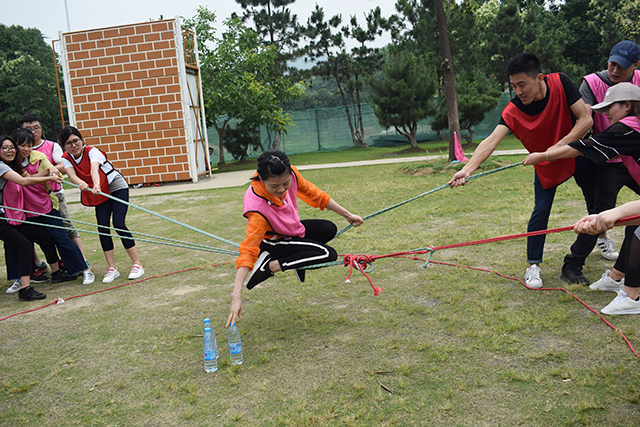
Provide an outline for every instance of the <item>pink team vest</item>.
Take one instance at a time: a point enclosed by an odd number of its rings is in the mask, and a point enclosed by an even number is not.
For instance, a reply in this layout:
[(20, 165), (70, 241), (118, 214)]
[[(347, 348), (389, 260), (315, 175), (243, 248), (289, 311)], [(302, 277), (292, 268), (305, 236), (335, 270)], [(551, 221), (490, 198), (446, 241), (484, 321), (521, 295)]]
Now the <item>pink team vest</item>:
[[(548, 102), (544, 110), (538, 115), (530, 116), (522, 112), (510, 101), (503, 110), (502, 116), (508, 127), (529, 152), (543, 152), (567, 135), (572, 130), (571, 111), (558, 73), (546, 75), (549, 94)], [(553, 162), (543, 161), (534, 166), (542, 187), (548, 189), (561, 184), (572, 176), (575, 170), (575, 158), (557, 160)]]
[[(620, 155), (621, 158), (624, 164), (627, 168), (630, 174), (640, 186), (640, 166), (637, 162), (632, 156), (626, 155)], [(620, 120), (620, 122), (630, 127), (636, 131), (640, 133), (640, 123), (638, 117), (634, 116), (628, 116)]]
[[(34, 148), (34, 150), (43, 153), (55, 168), (56, 164), (53, 158), (53, 154), (54, 142), (47, 140), (45, 140), (38, 148)], [(53, 182), (49, 182), (49, 186), (52, 192), (56, 192), (61, 190), (61, 185), (57, 183)]]
[(248, 212), (257, 212), (265, 218), (275, 232), (280, 235), (291, 236), (304, 237), (306, 231), (300, 220), (297, 208), (297, 179), (296, 174), (292, 171), (291, 178), (291, 185), (286, 194), (283, 206), (277, 206), (261, 196), (256, 195), (251, 185), (246, 192), (244, 199), (244, 215), (246, 218)]
[[(611, 86), (607, 84), (595, 73), (587, 75), (583, 78), (587, 83), (593, 94), (597, 103), (603, 102), (607, 91)], [(593, 132), (595, 136), (609, 127), (610, 125), (609, 121), (605, 113), (597, 113), (593, 112), (593, 118), (594, 122), (593, 127)], [(640, 70), (635, 70), (631, 82), (633, 84), (640, 87)]]
[[(6, 216), (11, 219), (21, 219), (38, 216), (49, 213), (53, 208), (46, 183), (42, 183), (30, 186), (21, 186), (7, 181), (3, 193), (4, 202), (5, 206), (29, 211), (34, 213), (26, 213), (9, 209), (6, 209)], [(40, 162), (39, 161), (34, 164), (31, 163), (24, 169), (31, 175), (38, 173), (38, 167)], [(9, 221), (15, 226), (19, 223)]]
[[(20, 225), (27, 218), (24, 212), (11, 209), (8, 207), (14, 207), (20, 209), (24, 209), (24, 199), (22, 191), (24, 187), (7, 180), (3, 192), (4, 205), (6, 206), (5, 211), (5, 215), (11, 225)], [(15, 219), (20, 221), (11, 221)]]

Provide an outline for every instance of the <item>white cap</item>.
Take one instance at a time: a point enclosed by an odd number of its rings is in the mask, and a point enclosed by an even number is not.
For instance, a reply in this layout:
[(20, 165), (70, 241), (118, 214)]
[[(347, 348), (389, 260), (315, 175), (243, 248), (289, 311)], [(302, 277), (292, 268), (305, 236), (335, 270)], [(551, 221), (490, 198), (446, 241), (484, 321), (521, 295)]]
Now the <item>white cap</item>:
[(615, 102), (626, 101), (640, 101), (640, 87), (628, 82), (619, 83), (609, 88), (606, 92), (604, 100), (597, 104), (592, 106), (592, 111), (599, 113), (605, 112), (608, 107)]

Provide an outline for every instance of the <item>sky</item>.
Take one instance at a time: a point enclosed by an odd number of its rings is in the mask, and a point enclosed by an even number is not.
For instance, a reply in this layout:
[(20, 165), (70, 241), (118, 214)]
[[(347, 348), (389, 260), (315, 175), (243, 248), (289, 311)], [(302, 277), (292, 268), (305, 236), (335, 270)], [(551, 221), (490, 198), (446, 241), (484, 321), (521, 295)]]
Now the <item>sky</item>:
[[(241, 15), (242, 8), (233, 0), (219, 0), (209, 3), (197, 0), (66, 0), (71, 31), (77, 31), (124, 25), (160, 19), (170, 19), (177, 15), (187, 18), (195, 16), (197, 7), (201, 4), (216, 12), (217, 18), (218, 35), (220, 35), (223, 20), (229, 17), (234, 11)], [(59, 38), (59, 31), (68, 32), (65, 10), (65, 0), (22, 0), (11, 2), (11, 6), (3, 6), (0, 15), (0, 23), (7, 25), (20, 25), (27, 28), (37, 27), (44, 35), (47, 43)], [(364, 14), (377, 6), (381, 8), (382, 16), (388, 17), (395, 12), (394, 5), (396, 0), (320, 0), (316, 2), (305, 0), (298, 0), (289, 7), (298, 17), (299, 22), (305, 23), (316, 3), (324, 9), (326, 18), (342, 13), (343, 23), (348, 22), (350, 15), (356, 15), (360, 24), (364, 23)]]

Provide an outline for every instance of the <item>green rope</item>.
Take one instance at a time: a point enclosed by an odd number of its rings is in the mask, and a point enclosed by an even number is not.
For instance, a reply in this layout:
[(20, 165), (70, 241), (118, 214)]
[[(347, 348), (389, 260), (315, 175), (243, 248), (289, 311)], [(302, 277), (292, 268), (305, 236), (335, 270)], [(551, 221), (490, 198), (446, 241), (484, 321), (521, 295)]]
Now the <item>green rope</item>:
[[(136, 238), (135, 240), (145, 242), (181, 248), (198, 250), (223, 254), (228, 255), (239, 256), (238, 252), (222, 249), (210, 247), (204, 247), (200, 245), (193, 245), (187, 242), (183, 242), (187, 244), (164, 243), (147, 239), (140, 239)], [(13, 219), (11, 221), (19, 222), (23, 224), (29, 224), (37, 226), (47, 227), (68, 230), (67, 226), (60, 226), (51, 224), (47, 224), (25, 220)], [(75, 229), (77, 231), (89, 234), (112, 236), (114, 235), (89, 230)], [(133, 237), (124, 236), (121, 238), (134, 240)]]
[[(103, 227), (118, 232), (129, 232), (137, 235), (174, 243), (188, 246), (194, 249), (201, 249), (205, 250), (218, 249), (211, 246), (195, 243), (183, 241), (157, 236), (135, 231), (121, 229), (109, 226), (105, 226)], [(0, 206), (0, 208), (8, 209), (23, 212), (29, 214), (35, 214), (39, 216), (51, 218), (60, 219), (59, 216), (44, 214), (39, 213), (22, 209), (5, 206)], [(69, 221), (80, 224), (92, 226), (98, 226), (95, 224), (74, 219), (68, 218)], [(113, 236), (112, 234), (102, 233), (96, 233), (91, 231), (76, 229), (79, 231), (90, 234), (95, 234), (107, 236)], [(121, 238), (133, 240), (135, 239), (131, 237), (125, 236)], [(235, 251), (229, 251), (230, 254), (239, 254)], [(36, 223), (42, 226), (48, 226), (48, 224)], [(152, 243), (163, 244), (163, 242), (155, 241)], [(147, 240), (136, 239), (142, 241), (149, 241)]]
[[(155, 216), (170, 222), (215, 239), (228, 244), (235, 247), (239, 247), (240, 245), (236, 243), (231, 241), (199, 229), (189, 225), (173, 219), (139, 206), (135, 205), (123, 200), (114, 197), (108, 194), (98, 191), (97, 194), (104, 196), (113, 200), (144, 212)], [(73, 186), (79, 188), (77, 184), (66, 181), (62, 181), (65, 183)]]
[[(384, 213), (401, 206), (425, 196), (436, 192), (445, 188), (449, 187), (449, 184), (443, 184), (443, 185), (414, 197), (371, 214), (363, 218), (363, 220), (366, 220)], [(468, 177), (465, 182), (501, 171), (523, 164), (523, 162), (518, 162), (518, 163), (507, 165), (499, 168), (484, 172)], [(348, 226), (338, 232), (335, 237), (337, 237), (353, 227), (350, 223)]]

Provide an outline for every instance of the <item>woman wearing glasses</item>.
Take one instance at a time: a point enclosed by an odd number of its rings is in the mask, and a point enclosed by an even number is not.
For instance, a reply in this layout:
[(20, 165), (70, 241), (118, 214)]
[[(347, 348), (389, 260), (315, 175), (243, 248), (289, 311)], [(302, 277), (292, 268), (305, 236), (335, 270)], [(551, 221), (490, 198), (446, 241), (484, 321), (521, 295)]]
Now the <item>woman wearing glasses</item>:
[[(115, 198), (128, 202), (129, 198), (128, 184), (124, 178), (107, 159), (105, 154), (97, 148), (90, 146), (86, 146), (80, 133), (75, 127), (69, 126), (63, 129), (60, 134), (60, 142), (65, 151), (62, 161), (70, 180), (79, 186), (81, 193), (81, 203), (86, 206), (94, 206), (99, 233), (102, 233), (99, 238), (108, 265), (108, 269), (103, 279), (103, 283), (109, 283), (121, 276), (115, 262), (114, 247), (109, 228), (112, 219), (113, 225), (121, 239), (122, 243), (133, 263), (128, 279), (136, 279), (142, 277), (144, 270), (139, 261), (136, 246), (131, 234), (127, 228), (125, 222), (128, 205), (116, 202), (112, 199), (97, 193), (109, 194)], [(88, 189), (92, 191), (83, 191)]]
[(51, 170), (44, 172), (39, 176), (30, 176), (24, 177), (12, 168), (22, 169), (16, 160), (17, 146), (12, 138), (8, 136), (1, 136), (0, 157), (0, 204), (4, 207), (0, 207), (0, 240), (17, 252), (18, 258), (19, 279), (8, 289), (7, 293), (19, 292), (19, 301), (26, 301), (40, 300), (46, 298), (45, 294), (39, 292), (30, 286), (30, 276), (33, 271), (33, 242), (37, 242), (48, 257), (53, 256), (57, 261), (57, 255), (52, 237), (44, 228), (30, 224), (12, 225), (6, 217), (3, 194), (6, 184), (10, 182), (23, 186), (30, 186), (47, 182), (62, 183), (62, 178), (58, 172)]

